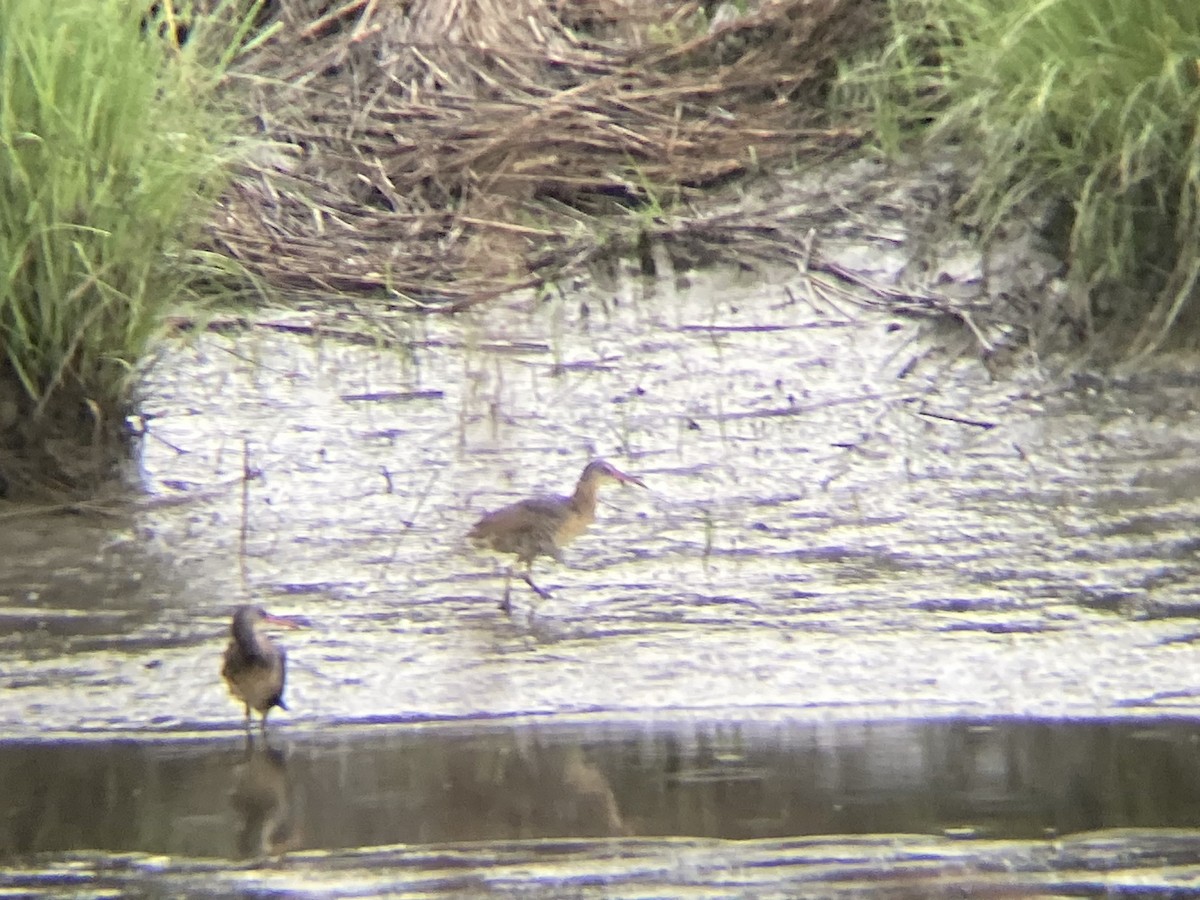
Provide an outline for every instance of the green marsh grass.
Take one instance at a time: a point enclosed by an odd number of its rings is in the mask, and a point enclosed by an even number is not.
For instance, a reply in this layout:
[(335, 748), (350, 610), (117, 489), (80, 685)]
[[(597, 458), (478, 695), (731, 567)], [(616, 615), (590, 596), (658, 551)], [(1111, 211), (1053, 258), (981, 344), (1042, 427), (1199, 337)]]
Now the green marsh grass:
[(168, 2), (157, 6), (189, 17), (188, 40), (181, 46), (160, 35), (174, 32), (145, 17), (150, 4), (118, 0), (0, 0), (0, 289), (1, 376), (6, 393), (21, 397), (22, 425), (35, 432), (37, 418), (50, 415), (57, 400), (115, 414), (127, 400), (132, 379), (172, 307), (186, 298), (196, 279), (213, 275), (212, 260), (191, 250), (225, 182), (237, 120), (221, 98), (223, 75), (236, 54), (247, 49), (254, 4), (223, 2), (204, 14)]
[(978, 154), (979, 169), (960, 209), (987, 233), (1028, 202), (1059, 202), (1068, 212), (1061, 236), (1081, 323), (1121, 355), (1146, 353), (1168, 342), (1200, 343), (1197, 279), (1200, 274), (1200, 2), (1184, 0), (889, 0), (893, 36), (880, 56), (847, 72), (842, 98), (853, 97), (872, 108), (881, 144), (893, 151), (917, 133), (937, 142), (953, 141)]

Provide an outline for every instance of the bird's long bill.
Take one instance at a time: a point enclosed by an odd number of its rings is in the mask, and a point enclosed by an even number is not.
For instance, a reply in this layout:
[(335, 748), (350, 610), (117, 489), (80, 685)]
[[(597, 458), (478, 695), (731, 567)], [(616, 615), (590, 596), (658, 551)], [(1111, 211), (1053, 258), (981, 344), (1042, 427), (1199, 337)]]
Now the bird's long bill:
[(278, 627), (289, 629), (296, 629), (303, 628), (307, 624), (297, 619), (269, 614), (265, 614), (262, 619), (264, 623)]
[(646, 488), (644, 481), (639, 477), (622, 472), (614, 467), (612, 470), (618, 481), (624, 484), (631, 484)]

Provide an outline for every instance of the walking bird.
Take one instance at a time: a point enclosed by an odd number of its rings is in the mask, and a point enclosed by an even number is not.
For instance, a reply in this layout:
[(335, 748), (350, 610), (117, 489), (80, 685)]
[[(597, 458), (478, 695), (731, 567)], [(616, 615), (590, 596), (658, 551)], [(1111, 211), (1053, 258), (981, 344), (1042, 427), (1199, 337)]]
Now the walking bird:
[[(546, 598), (550, 593), (535, 585), (531, 576), (532, 563), (538, 556), (547, 556), (561, 562), (561, 548), (584, 532), (595, 518), (597, 496), (600, 485), (607, 482), (645, 486), (642, 479), (622, 472), (604, 460), (594, 460), (585, 467), (571, 496), (547, 495), (527, 498), (486, 514), (470, 530), (467, 536), (476, 546), (514, 556), (525, 568), (519, 575), (539, 597)], [(507, 612), (511, 611), (510, 592), (513, 569), (510, 565), (506, 576), (504, 598), (499, 607)]]

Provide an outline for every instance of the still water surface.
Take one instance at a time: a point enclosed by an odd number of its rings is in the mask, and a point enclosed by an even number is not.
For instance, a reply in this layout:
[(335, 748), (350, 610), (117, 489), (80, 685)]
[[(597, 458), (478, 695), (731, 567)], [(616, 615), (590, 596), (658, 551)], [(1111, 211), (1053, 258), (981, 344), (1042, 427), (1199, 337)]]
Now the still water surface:
[[(720, 723), (627, 726), (575, 724), (410, 727), (271, 741), (92, 741), (0, 744), (0, 857), (10, 865), (0, 887), (54, 890), (61, 868), (126, 889), (183, 884), (201, 860), (239, 860), (219, 886), (192, 884), (188, 892), (217, 893), (279, 871), (301, 888), (312, 873), (369, 891), (417, 888), (436, 869), (457, 868), (456, 889), (512, 878), (514, 866), (539, 867), (555, 856), (610, 862), (597, 893), (647, 880), (643, 858), (657, 855), (661, 888), (719, 884), (750, 855), (791, 843), (792, 851), (773, 861), (787, 881), (836, 884), (827, 863), (791, 858), (802, 837), (815, 836), (807, 851), (834, 852), (844, 870), (886, 881), (897, 877), (894, 855), (933, 860), (955, 855), (962, 886), (979, 883), (982, 870), (1007, 857), (1016, 871), (1052, 880), (1077, 878), (1069, 849), (1087, 841), (1124, 845), (1091, 875), (1094, 882), (1152, 864), (1133, 851), (1147, 842), (1170, 845), (1173, 857), (1200, 867), (1200, 726), (1179, 723), (901, 722), (821, 726)], [(928, 889), (946, 872), (908, 871)], [(505, 857), (506, 876), (495, 874), (485, 857)]]

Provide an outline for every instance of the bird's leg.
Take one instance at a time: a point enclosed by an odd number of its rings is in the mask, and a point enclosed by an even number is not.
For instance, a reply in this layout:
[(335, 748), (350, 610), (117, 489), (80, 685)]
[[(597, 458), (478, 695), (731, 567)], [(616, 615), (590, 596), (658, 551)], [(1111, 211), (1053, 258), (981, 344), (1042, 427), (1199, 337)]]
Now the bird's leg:
[(506, 574), (504, 595), (499, 608), (506, 613), (511, 614), (512, 608), (510, 597), (511, 587), (511, 580), (513, 572), (511, 565), (507, 570)]
[(267, 732), (266, 727), (267, 719), (267, 715), (269, 712), (269, 708), (261, 714), (260, 725), (260, 730), (265, 741)]
[(247, 735), (250, 735), (252, 730), (252, 718), (251, 709), (249, 703), (245, 703), (245, 719), (244, 724)]
[(527, 564), (526, 571), (521, 576), (531, 589), (542, 599), (547, 599), (551, 597), (550, 592), (537, 586), (533, 581), (531, 576), (532, 562)]

